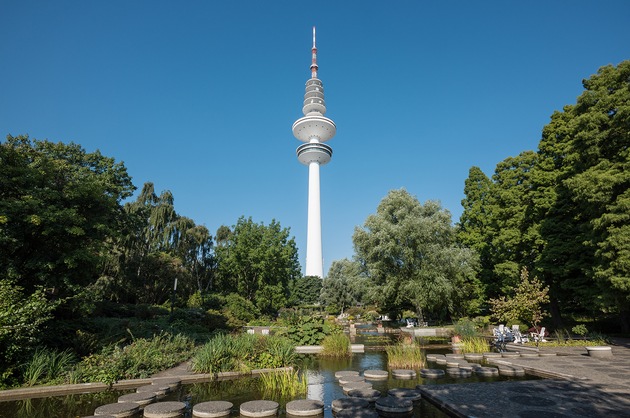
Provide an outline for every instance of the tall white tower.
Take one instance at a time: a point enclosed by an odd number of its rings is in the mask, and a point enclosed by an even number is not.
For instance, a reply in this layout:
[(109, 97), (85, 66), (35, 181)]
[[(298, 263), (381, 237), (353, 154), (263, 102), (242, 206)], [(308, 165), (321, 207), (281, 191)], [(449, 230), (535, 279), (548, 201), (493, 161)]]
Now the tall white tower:
[(313, 41), (312, 52), (311, 77), (306, 83), (306, 91), (304, 97), (304, 103), (302, 111), (304, 116), (296, 121), (292, 128), (294, 136), (304, 143), (297, 148), (296, 152), (299, 162), (309, 167), (308, 200), (308, 216), (306, 266), (305, 275), (323, 277), (323, 266), (320, 205), (320, 177), (319, 172), (320, 166), (329, 162), (332, 156), (332, 148), (324, 143), (336, 134), (336, 125), (332, 120), (323, 116), (326, 111), (323, 84), (317, 77), (317, 54), (315, 28), (313, 26)]

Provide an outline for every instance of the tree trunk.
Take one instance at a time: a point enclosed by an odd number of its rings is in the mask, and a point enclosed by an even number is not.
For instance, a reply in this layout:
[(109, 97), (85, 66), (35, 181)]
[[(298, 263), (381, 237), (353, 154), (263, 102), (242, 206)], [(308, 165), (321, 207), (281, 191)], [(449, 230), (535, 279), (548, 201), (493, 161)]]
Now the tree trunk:
[(555, 329), (560, 329), (564, 328), (564, 322), (561, 313), (558, 301), (553, 293), (555, 292), (550, 292), (550, 303), (549, 307), (553, 324)]

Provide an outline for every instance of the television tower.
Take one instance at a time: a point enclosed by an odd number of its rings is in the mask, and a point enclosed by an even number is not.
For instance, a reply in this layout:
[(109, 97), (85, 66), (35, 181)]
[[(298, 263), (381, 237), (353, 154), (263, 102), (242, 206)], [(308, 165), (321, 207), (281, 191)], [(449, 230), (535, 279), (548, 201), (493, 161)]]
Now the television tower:
[(323, 84), (317, 77), (318, 68), (315, 27), (313, 27), (313, 38), (311, 72), (311, 77), (306, 83), (302, 113), (305, 115), (296, 121), (292, 128), (294, 136), (304, 143), (297, 148), (296, 152), (299, 162), (309, 167), (308, 196), (308, 215), (306, 265), (305, 275), (323, 277), (323, 267), (320, 202), (320, 166), (328, 163), (332, 156), (332, 148), (324, 143), (336, 134), (336, 125), (332, 120), (323, 116), (326, 111)]

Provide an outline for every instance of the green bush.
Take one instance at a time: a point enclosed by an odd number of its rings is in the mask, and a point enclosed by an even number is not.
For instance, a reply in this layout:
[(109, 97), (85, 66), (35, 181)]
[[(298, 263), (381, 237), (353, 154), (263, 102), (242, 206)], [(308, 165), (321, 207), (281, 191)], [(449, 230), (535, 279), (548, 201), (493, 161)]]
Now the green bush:
[(321, 356), (341, 358), (342, 357), (352, 357), (351, 344), (350, 339), (344, 334), (332, 334), (325, 337), (322, 342), (323, 349), (320, 354)]
[(583, 324), (579, 324), (572, 327), (572, 333), (583, 337), (587, 335), (588, 331), (587, 327)]
[(454, 325), (454, 333), (459, 336), (463, 338), (475, 337), (478, 334), (476, 329), (476, 325), (473, 321), (468, 318), (464, 317), (459, 319)]
[(244, 326), (249, 322), (260, 316), (260, 312), (252, 302), (237, 294), (232, 293), (225, 297), (225, 307), (223, 308), (223, 312), (227, 319), (227, 325), (232, 328), (238, 328)]

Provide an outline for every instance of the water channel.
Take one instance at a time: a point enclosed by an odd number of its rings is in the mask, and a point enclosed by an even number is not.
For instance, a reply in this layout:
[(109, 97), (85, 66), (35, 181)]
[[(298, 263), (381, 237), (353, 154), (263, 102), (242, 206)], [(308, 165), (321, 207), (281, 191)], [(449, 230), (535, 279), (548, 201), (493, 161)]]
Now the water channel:
[[(308, 398), (322, 400), (325, 405), (324, 418), (333, 418), (331, 404), (333, 400), (346, 397), (334, 376), (335, 372), (341, 370), (351, 370), (362, 371), (372, 369), (387, 370), (386, 356), (383, 351), (366, 351), (349, 359), (337, 360), (321, 358), (313, 355), (303, 355), (301, 369), (306, 371), (308, 379)], [(120, 395), (135, 392), (132, 390), (110, 391), (96, 393), (21, 400), (8, 402), (0, 402), (0, 418), (71, 418), (92, 415), (96, 407), (109, 403), (115, 403)], [(177, 391), (168, 395), (165, 400), (179, 400), (191, 405), (210, 400), (224, 400), (234, 403), (232, 417), (239, 417), (238, 407), (243, 402), (260, 399), (269, 399), (279, 402), (281, 411), (290, 399), (278, 399), (261, 392), (258, 386), (258, 378), (246, 377), (233, 380), (226, 380), (184, 385)], [(420, 377), (409, 380), (391, 378), (381, 381), (371, 381), (373, 387), (386, 396), (388, 388), (414, 388), (419, 385), (478, 382), (479, 381), (520, 380), (536, 379), (531, 376), (482, 378), (474, 375), (468, 378), (457, 379), (446, 376), (438, 379), (424, 379)], [(422, 401), (414, 407), (414, 417), (433, 418), (443, 418), (448, 416), (427, 401)], [(444, 353), (451, 352), (448, 348), (428, 348), (426, 353)], [(433, 363), (426, 367), (439, 368), (446, 368)], [(279, 418), (283, 418), (285, 414), (281, 412)]]

